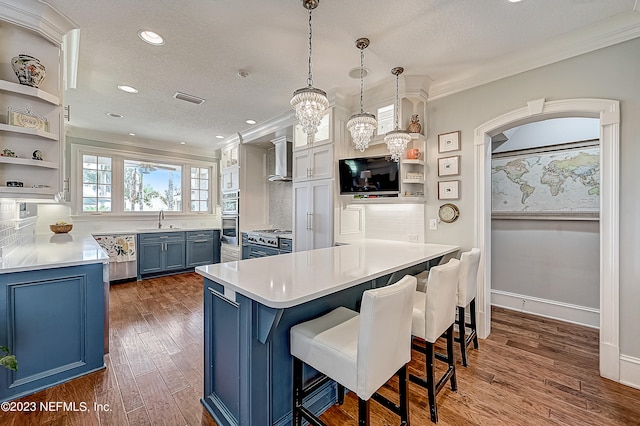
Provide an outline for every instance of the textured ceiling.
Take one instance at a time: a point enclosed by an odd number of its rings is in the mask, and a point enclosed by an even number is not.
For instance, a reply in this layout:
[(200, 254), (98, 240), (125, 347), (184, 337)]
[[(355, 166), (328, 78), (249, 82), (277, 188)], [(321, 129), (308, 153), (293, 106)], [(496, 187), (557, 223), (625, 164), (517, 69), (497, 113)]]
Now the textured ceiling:
[[(259, 123), (287, 112), (292, 91), (306, 85), (307, 63), (307, 12), (298, 0), (47, 0), (49, 4), (73, 21), (81, 29), (77, 88), (65, 91), (65, 103), (71, 104), (71, 129), (88, 129), (112, 133), (123, 140), (153, 140), (171, 143), (185, 141), (191, 147), (213, 148), (216, 142), (215, 135), (230, 136), (249, 127), (243, 120), (253, 118)], [(359, 66), (359, 53), (354, 44), (357, 37), (368, 37), (372, 43), (365, 52), (365, 65), (370, 71), (364, 87), (372, 87), (390, 80), (392, 67), (404, 66), (406, 75), (426, 75), (436, 84), (512, 55), (518, 54), (572, 33), (577, 34), (595, 24), (634, 10), (636, 0), (526, 0), (513, 4), (505, 0), (322, 0), (313, 14), (313, 69), (314, 85), (327, 91), (339, 90), (349, 94), (358, 94), (359, 82), (348, 76), (349, 70)], [(138, 29), (148, 29), (164, 35), (166, 45), (158, 47), (143, 43), (137, 35)], [(175, 100), (172, 96), (178, 90), (207, 100), (199, 106)], [(121, 83), (139, 88), (139, 94), (124, 93), (116, 88)], [(245, 79), (236, 75), (241, 68), (250, 74)], [(122, 114), (124, 118), (114, 119), (107, 116), (109, 112)]]

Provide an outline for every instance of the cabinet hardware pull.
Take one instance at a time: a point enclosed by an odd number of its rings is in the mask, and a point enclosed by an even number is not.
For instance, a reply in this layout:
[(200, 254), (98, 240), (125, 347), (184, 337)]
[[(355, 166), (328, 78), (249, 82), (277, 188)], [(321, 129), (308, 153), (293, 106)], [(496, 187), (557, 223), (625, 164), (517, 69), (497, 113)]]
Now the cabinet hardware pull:
[(68, 121), (70, 121), (70, 105), (68, 105), (63, 107), (64, 112), (63, 117), (64, 118)]
[(170, 238), (167, 236), (161, 236), (159, 237), (165, 239), (166, 238)]
[(201, 240), (193, 240), (194, 243), (205, 243), (208, 241), (205, 239)]
[(312, 213), (307, 213), (307, 224), (306, 228), (307, 230), (311, 230), (313, 229), (312, 224)]

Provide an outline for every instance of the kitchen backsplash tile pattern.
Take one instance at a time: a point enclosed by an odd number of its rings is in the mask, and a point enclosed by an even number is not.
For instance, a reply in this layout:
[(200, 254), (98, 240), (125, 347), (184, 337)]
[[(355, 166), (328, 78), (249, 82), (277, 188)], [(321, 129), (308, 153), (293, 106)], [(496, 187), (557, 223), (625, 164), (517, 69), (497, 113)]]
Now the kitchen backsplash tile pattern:
[(21, 219), (19, 212), (19, 203), (12, 201), (0, 201), (0, 259), (6, 256), (17, 247), (33, 239), (36, 227), (36, 217), (29, 217)]
[(292, 197), (292, 183), (284, 181), (277, 181), (273, 182), (269, 182), (269, 222), (271, 226), (281, 229), (292, 229), (293, 220), (292, 219), (293, 202)]
[(365, 238), (381, 239), (425, 243), (424, 204), (372, 204), (365, 206)]

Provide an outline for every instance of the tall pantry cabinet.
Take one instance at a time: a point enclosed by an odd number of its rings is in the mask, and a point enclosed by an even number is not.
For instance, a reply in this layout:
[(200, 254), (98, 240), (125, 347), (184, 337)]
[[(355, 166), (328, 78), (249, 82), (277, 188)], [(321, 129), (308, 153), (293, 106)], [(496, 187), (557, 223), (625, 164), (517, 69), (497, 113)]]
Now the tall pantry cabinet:
[(334, 108), (330, 108), (321, 123), (313, 142), (309, 143), (306, 135), (300, 130), (299, 125), (295, 126), (294, 137), (293, 170), (293, 201), (294, 207), (293, 221), (294, 251), (301, 251), (333, 246), (333, 205), (335, 181), (334, 176), (334, 155), (333, 120)]

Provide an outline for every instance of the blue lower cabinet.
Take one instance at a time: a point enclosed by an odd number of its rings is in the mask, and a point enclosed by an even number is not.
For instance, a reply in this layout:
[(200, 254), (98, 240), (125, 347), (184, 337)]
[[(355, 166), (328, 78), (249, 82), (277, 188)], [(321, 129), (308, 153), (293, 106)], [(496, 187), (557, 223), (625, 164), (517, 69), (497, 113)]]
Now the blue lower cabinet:
[(280, 254), (291, 253), (293, 248), (293, 244), (292, 239), (286, 238), (279, 238), (279, 248)]
[(202, 231), (188, 231), (186, 234), (186, 265), (188, 268), (220, 262), (220, 231), (216, 230), (206, 230)]
[(0, 400), (5, 401), (43, 389), (104, 367), (104, 308), (103, 264), (97, 264), (0, 274), (0, 345), (7, 346), (16, 357), (19, 364), (16, 372), (0, 367)]
[(220, 262), (220, 230), (202, 230), (200, 231), (190, 231), (182, 232), (178, 231), (145, 233), (138, 235), (138, 278), (145, 276), (170, 274), (187, 270), (197, 266), (211, 264)]

